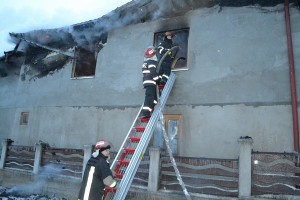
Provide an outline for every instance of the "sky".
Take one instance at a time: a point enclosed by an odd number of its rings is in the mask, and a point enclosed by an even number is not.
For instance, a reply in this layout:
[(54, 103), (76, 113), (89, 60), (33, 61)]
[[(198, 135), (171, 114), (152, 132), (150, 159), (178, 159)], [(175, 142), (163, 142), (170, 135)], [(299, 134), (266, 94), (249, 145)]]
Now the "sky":
[(0, 56), (4, 56), (4, 51), (10, 51), (14, 49), (15, 45), (10, 39), (9, 32), (22, 33), (34, 30), (58, 28), (95, 19), (96, 19), (125, 4), (132, 0), (59, 0), (2, 0), (0, 8)]

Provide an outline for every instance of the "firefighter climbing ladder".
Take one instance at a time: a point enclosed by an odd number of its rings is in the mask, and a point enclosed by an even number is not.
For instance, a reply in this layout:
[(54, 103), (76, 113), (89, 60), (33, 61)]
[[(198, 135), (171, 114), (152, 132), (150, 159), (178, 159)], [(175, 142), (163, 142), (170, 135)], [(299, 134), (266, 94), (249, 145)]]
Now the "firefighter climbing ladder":
[[(150, 118), (141, 118), (142, 105), (124, 141), (111, 166), (111, 170), (115, 172), (115, 176), (118, 181), (118, 189), (110, 188), (106, 187), (105, 198), (107, 200), (124, 200), (127, 194), (136, 172), (145, 152), (154, 130), (158, 121), (162, 122), (162, 129), (169, 154), (178, 179), (180, 184), (187, 199), (189, 200), (191, 199), (183, 182), (180, 175), (175, 162), (171, 149), (169, 145), (169, 141), (168, 137), (164, 128), (164, 123), (163, 118), (162, 111), (175, 81), (175, 76), (172, 71), (159, 99), (159, 103), (155, 107), (154, 111)], [(163, 59), (168, 52), (178, 48), (179, 47), (174, 47), (168, 51), (162, 58)], [(158, 66), (159, 67), (161, 63), (159, 63)]]
[(141, 160), (150, 140), (156, 124), (159, 118), (159, 114), (163, 109), (172, 88), (175, 80), (175, 74), (171, 73), (161, 95), (159, 104), (155, 108), (150, 118), (141, 118), (142, 112), (142, 105), (124, 141), (111, 166), (111, 168), (116, 174), (117, 179), (119, 179), (118, 184), (118, 190), (115, 190), (107, 188), (107, 193), (105, 199), (108, 200), (112, 199), (117, 200), (123, 200), (126, 196), (132, 181), (134, 177)]
[[(161, 95), (159, 104), (155, 108), (151, 118), (141, 118), (142, 109), (143, 105), (140, 109), (139, 112), (134, 121), (124, 141), (111, 166), (111, 169), (116, 173), (115, 175), (118, 182), (118, 189), (106, 188), (106, 192), (105, 197), (106, 200), (124, 200), (127, 194), (141, 160), (151, 138), (153, 132), (159, 119), (162, 121), (163, 119), (162, 111), (172, 88), (175, 80), (175, 76), (172, 72), (168, 81), (163, 90)], [(181, 186), (187, 199), (190, 200), (190, 197), (181, 178), (171, 151), (169, 146), (168, 137), (163, 126), (164, 136), (175, 172)]]

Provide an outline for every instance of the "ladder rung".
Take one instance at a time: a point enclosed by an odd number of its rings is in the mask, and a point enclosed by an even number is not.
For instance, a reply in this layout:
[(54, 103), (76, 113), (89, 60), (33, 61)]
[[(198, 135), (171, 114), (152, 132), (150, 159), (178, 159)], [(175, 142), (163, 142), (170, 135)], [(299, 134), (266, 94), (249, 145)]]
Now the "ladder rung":
[(105, 191), (108, 192), (116, 192), (117, 190), (117, 188), (105, 187)]
[(136, 143), (137, 143), (141, 140), (140, 139), (139, 137), (131, 137), (129, 138), (131, 142)]
[(142, 117), (141, 119), (140, 117), (140, 122), (143, 123), (148, 123), (150, 119), (149, 117)]
[(117, 173), (115, 175), (116, 178), (121, 179), (123, 178), (123, 174)]
[(130, 161), (128, 160), (118, 160), (119, 164), (122, 165), (128, 165)]
[(160, 90), (163, 90), (165, 85), (163, 84), (159, 84), (158, 86)]
[(138, 132), (144, 132), (145, 128), (146, 127), (137, 126), (139, 127), (135, 127), (135, 130)]
[(133, 154), (135, 151), (135, 149), (131, 148), (123, 148), (124, 152), (128, 154)]

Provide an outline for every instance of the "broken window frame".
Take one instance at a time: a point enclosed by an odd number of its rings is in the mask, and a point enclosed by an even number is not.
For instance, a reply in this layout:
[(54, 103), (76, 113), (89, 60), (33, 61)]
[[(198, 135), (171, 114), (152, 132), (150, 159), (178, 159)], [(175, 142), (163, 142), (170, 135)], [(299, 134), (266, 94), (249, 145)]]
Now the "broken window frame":
[(154, 46), (157, 47), (158, 45), (162, 40), (164, 36), (164, 33), (168, 31), (173, 32), (175, 35), (173, 39), (173, 45), (179, 47), (176, 57), (179, 58), (173, 68), (172, 66), (172, 71), (177, 71), (188, 70), (187, 60), (188, 48), (189, 28), (180, 28), (182, 29), (171, 30), (167, 30), (159, 32), (154, 33)]
[(28, 123), (29, 116), (29, 112), (21, 112), (20, 119), (20, 125), (27, 125)]

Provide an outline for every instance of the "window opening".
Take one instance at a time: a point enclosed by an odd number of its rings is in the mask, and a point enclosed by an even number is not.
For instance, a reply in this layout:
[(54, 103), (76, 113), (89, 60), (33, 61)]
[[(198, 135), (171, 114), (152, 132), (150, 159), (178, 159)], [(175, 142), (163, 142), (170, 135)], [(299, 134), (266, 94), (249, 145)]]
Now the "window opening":
[(27, 125), (28, 123), (29, 112), (21, 112), (20, 121), (20, 125)]
[(184, 29), (171, 30), (167, 30), (160, 32), (158, 32), (154, 34), (154, 46), (157, 47), (159, 43), (163, 40), (164, 34), (165, 32), (170, 31), (174, 33), (175, 35), (173, 38), (173, 45), (179, 47), (179, 49), (176, 56), (178, 59), (176, 63), (172, 69), (172, 71), (188, 70), (187, 65), (187, 58), (188, 46), (189, 28), (182, 28)]
[(107, 41), (107, 33), (102, 33), (100, 37), (100, 38), (94, 40), (91, 45), (88, 45), (87, 48), (80, 47), (76, 47), (75, 50), (75, 57), (73, 61), (72, 74), (72, 78), (88, 78), (93, 77), (95, 76), (96, 68), (96, 63), (98, 54), (105, 45)]
[(73, 78), (86, 77), (90, 77), (95, 75), (96, 63), (95, 54), (92, 52), (91, 52), (88, 50), (78, 47), (76, 47), (75, 50), (75, 56), (73, 64), (72, 77)]

